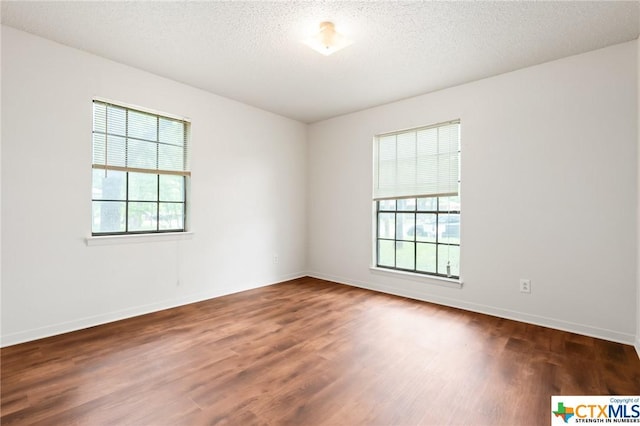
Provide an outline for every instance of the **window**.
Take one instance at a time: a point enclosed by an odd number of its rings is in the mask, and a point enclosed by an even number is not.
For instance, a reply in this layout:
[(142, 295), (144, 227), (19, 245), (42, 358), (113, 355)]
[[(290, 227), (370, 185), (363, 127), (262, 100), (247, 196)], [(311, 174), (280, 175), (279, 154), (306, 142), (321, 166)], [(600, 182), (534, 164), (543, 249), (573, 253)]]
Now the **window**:
[(191, 175), (187, 168), (187, 138), (188, 122), (100, 101), (93, 101), (92, 215), (92, 235), (105, 235), (170, 232), (181, 232), (186, 230), (186, 201), (187, 177)]
[(380, 267), (459, 279), (460, 273), (460, 202), (459, 191), (460, 125), (459, 120), (436, 125), (376, 136), (374, 142), (374, 193), (376, 233), (375, 240), (375, 265)]

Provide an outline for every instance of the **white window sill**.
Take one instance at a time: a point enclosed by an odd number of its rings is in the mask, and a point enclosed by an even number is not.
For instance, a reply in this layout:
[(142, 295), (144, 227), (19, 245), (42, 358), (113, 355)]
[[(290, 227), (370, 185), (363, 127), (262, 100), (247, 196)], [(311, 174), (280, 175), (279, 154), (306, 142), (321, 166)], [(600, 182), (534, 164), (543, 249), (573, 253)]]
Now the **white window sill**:
[(452, 288), (456, 288), (461, 289), (463, 285), (462, 279), (455, 279), (409, 272), (382, 268), (371, 266), (370, 271), (375, 274), (388, 276), (392, 276), (398, 278), (403, 278), (427, 284), (437, 285)]
[(99, 236), (92, 236), (85, 238), (86, 246), (112, 245), (155, 242), (176, 241), (192, 239), (195, 234), (192, 232), (170, 232), (166, 233), (142, 234), (119, 235)]

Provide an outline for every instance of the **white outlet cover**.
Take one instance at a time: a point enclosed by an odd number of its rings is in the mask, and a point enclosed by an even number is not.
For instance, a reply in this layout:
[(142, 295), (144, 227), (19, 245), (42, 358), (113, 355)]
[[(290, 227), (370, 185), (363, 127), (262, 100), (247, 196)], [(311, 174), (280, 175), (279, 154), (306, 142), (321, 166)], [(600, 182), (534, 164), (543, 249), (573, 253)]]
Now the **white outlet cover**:
[(525, 293), (531, 293), (531, 280), (527, 279), (520, 279), (520, 292)]

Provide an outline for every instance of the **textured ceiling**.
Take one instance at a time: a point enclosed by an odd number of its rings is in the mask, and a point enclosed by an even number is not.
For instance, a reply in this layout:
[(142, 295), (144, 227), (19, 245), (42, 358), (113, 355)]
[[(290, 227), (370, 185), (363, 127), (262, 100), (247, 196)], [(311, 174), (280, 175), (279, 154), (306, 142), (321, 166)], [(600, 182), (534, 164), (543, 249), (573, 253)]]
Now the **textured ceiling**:
[[(637, 38), (640, 31), (640, 2), (601, 1), (597, 2), (453, 2), (387, 1), (332, 2), (309, 1), (151, 2), (1, 1), (2, 23), (28, 32), (304, 122), (311, 122), (436, 90)], [(338, 30), (356, 41), (353, 45), (328, 57), (318, 54), (299, 41), (317, 31), (319, 21), (332, 20)]]

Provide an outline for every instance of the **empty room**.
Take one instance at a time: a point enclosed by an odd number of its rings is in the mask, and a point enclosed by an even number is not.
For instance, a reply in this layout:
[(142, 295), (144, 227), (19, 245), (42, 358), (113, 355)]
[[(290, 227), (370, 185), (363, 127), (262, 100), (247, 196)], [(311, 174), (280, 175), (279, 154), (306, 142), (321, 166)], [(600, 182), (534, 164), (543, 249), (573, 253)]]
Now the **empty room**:
[(640, 1), (458, 1), (0, 1), (1, 10), (1, 283), (1, 425), (557, 425), (583, 423), (640, 423)]

